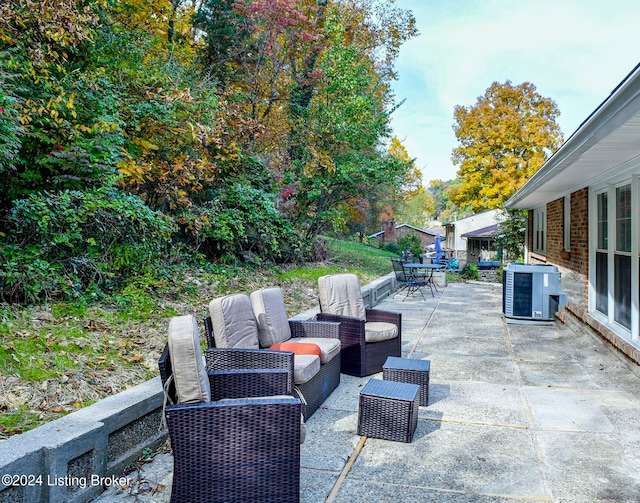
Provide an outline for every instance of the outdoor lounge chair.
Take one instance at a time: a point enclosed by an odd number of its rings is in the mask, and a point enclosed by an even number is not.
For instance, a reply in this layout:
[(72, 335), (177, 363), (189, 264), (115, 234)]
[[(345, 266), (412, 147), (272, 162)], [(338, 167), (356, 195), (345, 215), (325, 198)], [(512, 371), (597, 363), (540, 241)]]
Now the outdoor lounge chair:
[(453, 271), (457, 272), (459, 267), (459, 258), (455, 257), (448, 260), (447, 260), (441, 264), (443, 266), (439, 269), (442, 271)]
[[(288, 393), (290, 378), (286, 377), (293, 372), (293, 354), (275, 351), (265, 353), (280, 353), (289, 359), (290, 367), (283, 369), (233, 369), (223, 364), (221, 370), (213, 369), (206, 371), (200, 350), (199, 335), (196, 320), (191, 316), (174, 317), (170, 322), (169, 341), (158, 363), (167, 402), (164, 412), (174, 458), (173, 479), (171, 503), (211, 502), (216, 503), (235, 501), (259, 503), (275, 501), (297, 503), (300, 499), (301, 402)], [(276, 395), (257, 396), (256, 382), (260, 381), (261, 374), (268, 383), (267, 388)], [(232, 399), (211, 400), (212, 395), (225, 395), (230, 378), (235, 382)], [(208, 356), (218, 350), (206, 350)], [(229, 350), (238, 354), (245, 350)], [(243, 385), (246, 393), (243, 398)]]
[(209, 348), (239, 347), (250, 348), (256, 351), (263, 351), (277, 343), (282, 350), (294, 352), (293, 392), (302, 400), (302, 410), (305, 421), (310, 417), (335, 389), (340, 382), (340, 357), (341, 349), (339, 323), (320, 323), (316, 321), (297, 321), (287, 319), (283, 296), (280, 288), (267, 288), (252, 293), (251, 298), (245, 294), (236, 294), (214, 299), (209, 306), (211, 316), (205, 319), (205, 329)]
[(318, 283), (321, 313), (316, 316), (319, 321), (327, 321), (340, 322), (340, 337), (342, 345), (341, 352), (342, 356), (341, 365), (342, 373), (362, 377), (382, 371), (382, 366), (388, 356), (401, 356), (401, 314), (377, 309), (365, 309), (358, 279), (355, 274), (338, 274), (319, 277)]

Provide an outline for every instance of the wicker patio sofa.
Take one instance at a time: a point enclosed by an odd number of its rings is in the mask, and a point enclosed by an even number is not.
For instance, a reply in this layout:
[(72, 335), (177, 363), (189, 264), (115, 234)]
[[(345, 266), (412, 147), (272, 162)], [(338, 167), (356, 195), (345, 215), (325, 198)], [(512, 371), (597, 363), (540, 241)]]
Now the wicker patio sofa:
[(296, 351), (295, 345), (305, 346), (311, 343), (319, 348), (319, 356), (299, 353), (294, 355), (294, 394), (301, 399), (303, 416), (306, 421), (331, 394), (340, 383), (341, 349), (339, 323), (334, 322), (300, 321), (287, 319), (284, 301), (280, 287), (263, 288), (252, 293), (250, 297), (245, 294), (235, 294), (212, 300), (209, 306), (210, 316), (205, 318), (204, 322), (207, 341), (210, 348), (238, 347), (258, 349), (267, 349), (276, 344), (286, 343), (285, 347), (287, 351)]

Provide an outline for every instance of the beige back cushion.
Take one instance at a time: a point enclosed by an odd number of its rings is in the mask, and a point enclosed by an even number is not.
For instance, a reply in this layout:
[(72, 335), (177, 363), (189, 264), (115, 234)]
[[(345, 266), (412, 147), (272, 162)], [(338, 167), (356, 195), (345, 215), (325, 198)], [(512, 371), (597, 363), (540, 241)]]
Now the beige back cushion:
[(168, 345), (175, 387), (179, 403), (196, 403), (211, 400), (210, 384), (207, 375), (201, 351), (199, 332), (196, 320), (191, 314), (172, 318), (169, 324), (169, 332)]
[(318, 279), (320, 304), (322, 312), (337, 315), (354, 317), (365, 319), (366, 315), (358, 278), (355, 274), (338, 274), (334, 275), (323, 276)]
[(270, 287), (255, 291), (250, 294), (250, 298), (254, 314), (257, 321), (259, 338), (261, 347), (268, 348), (277, 343), (288, 341), (291, 337), (291, 333), (282, 292), (279, 287)]
[(245, 294), (235, 294), (211, 300), (209, 306), (216, 347), (221, 348), (244, 348), (255, 349), (259, 348), (258, 328), (249, 297)]

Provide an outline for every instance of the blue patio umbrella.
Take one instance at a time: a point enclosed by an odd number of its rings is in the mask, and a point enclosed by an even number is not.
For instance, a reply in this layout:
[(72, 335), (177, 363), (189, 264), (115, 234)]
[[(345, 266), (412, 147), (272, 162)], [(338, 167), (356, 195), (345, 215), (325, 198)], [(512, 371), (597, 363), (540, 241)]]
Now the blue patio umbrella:
[(442, 252), (440, 238), (440, 234), (436, 236), (434, 247), (435, 245), (436, 259), (439, 262), (442, 257)]

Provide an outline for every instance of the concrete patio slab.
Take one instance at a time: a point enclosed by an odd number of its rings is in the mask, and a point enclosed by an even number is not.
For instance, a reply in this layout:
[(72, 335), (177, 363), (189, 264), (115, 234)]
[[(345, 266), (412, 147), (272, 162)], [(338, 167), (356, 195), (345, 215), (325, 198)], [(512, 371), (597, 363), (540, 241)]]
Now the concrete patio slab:
[(519, 388), (512, 386), (499, 386), (487, 383), (463, 383), (459, 382), (441, 383), (434, 382), (432, 387), (430, 381), (430, 405), (423, 411), (421, 410), (420, 417), (436, 417), (446, 420), (499, 425), (525, 427), (529, 425), (528, 417), (523, 407), (522, 397)]
[(639, 403), (637, 399), (623, 391), (543, 388), (527, 388), (523, 390), (534, 421), (534, 427), (545, 430), (602, 432), (609, 433), (615, 431), (606, 414), (605, 408), (623, 410), (638, 410), (640, 416)]
[[(401, 296), (384, 300), (377, 308), (403, 313), (403, 357), (431, 360), (429, 406), (419, 408), (418, 426), (411, 444), (357, 436), (358, 393), (371, 377), (382, 378), (382, 373), (363, 378), (342, 375), (340, 386), (307, 422), (307, 440), (301, 449), (301, 502), (306, 503), (445, 503), (490, 503), (537, 502), (570, 503), (640, 503), (640, 370), (594, 336), (562, 325), (517, 325), (504, 323), (501, 311), (501, 285), (454, 283), (434, 294), (403, 300)], [(168, 503), (170, 492), (171, 457), (163, 454), (142, 468), (145, 475), (130, 490), (147, 486), (147, 491), (105, 494), (95, 501), (102, 503)], [(153, 480), (160, 481), (154, 492)]]
[(428, 354), (415, 352), (415, 357), (430, 360), (432, 368), (430, 375), (433, 380), (442, 381), (483, 382), (496, 384), (513, 385), (518, 385), (518, 377), (515, 366), (509, 357), (494, 357), (480, 358), (449, 354)]
[[(468, 424), (420, 420), (413, 442), (409, 444), (387, 442), (382, 440), (368, 439), (347, 479), (363, 480), (415, 487), (435, 488), (440, 490), (463, 491), (479, 494), (519, 497), (547, 497), (552, 495), (545, 486), (535, 449), (529, 432), (524, 429), (491, 427)], [(509, 470), (500, 470), (506, 461), (509, 465)]]

